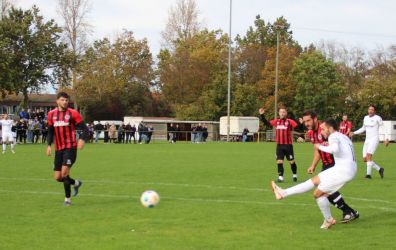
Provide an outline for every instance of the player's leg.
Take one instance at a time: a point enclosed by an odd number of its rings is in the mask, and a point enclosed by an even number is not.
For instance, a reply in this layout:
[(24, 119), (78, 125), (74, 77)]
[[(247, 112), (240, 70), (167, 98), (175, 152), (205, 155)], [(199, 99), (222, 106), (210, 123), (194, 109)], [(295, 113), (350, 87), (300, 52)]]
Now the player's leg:
[(336, 223), (335, 219), (332, 217), (330, 207), (330, 203), (327, 197), (327, 194), (319, 189), (318, 187), (314, 192), (314, 196), (316, 200), (318, 206), (324, 218), (324, 221), (320, 228), (323, 229), (328, 229), (333, 225)]
[(11, 151), (14, 155), (15, 153), (15, 148), (17, 141), (16, 134), (14, 138), (13, 136), (13, 141), (11, 143)]
[(278, 186), (273, 182), (271, 182), (271, 186), (277, 200), (278, 198), (278, 200), (294, 195), (304, 193), (309, 191), (316, 186), (320, 184), (320, 180), (319, 176), (314, 176), (314, 177), (306, 181), (299, 184), (286, 189), (283, 189)]
[(286, 157), (290, 164), (293, 175), (293, 181), (296, 182), (297, 182), (297, 166), (295, 162), (294, 154), (293, 145), (287, 145), (287, 148)]
[(373, 160), (373, 156), (378, 146), (379, 142), (377, 141), (373, 141), (369, 143), (367, 149), (367, 153), (366, 160), (367, 158), (367, 163), (368, 169), (370, 165), (370, 169), (374, 169), (378, 171), (382, 179), (383, 177), (384, 179), (384, 168), (383, 168), (376, 164)]
[(276, 149), (276, 160), (278, 172), (278, 177), (277, 182), (283, 182), (284, 180), (284, 176), (283, 178), (284, 173), (284, 169), (283, 162), (285, 154), (284, 155), (283, 145), (281, 145), (277, 144)]
[[(365, 141), (363, 148), (363, 160), (366, 164), (367, 167), (366, 174), (365, 178), (367, 179), (371, 179), (372, 168), (371, 159), (368, 155), (368, 150), (369, 142)], [(368, 159), (370, 159), (370, 164), (368, 160)]]
[(342, 223), (346, 223), (353, 220), (357, 218), (359, 218), (359, 213), (348, 205), (345, 201), (341, 194), (337, 191), (331, 194), (327, 197), (330, 203), (335, 207), (339, 209), (343, 212), (343, 218), (341, 221)]
[(8, 143), (9, 145), (11, 140), (12, 140), (12, 136), (9, 136), (8, 134), (4, 134), (2, 140), (3, 138), (2, 151), (3, 149), (2, 153), (5, 154)]

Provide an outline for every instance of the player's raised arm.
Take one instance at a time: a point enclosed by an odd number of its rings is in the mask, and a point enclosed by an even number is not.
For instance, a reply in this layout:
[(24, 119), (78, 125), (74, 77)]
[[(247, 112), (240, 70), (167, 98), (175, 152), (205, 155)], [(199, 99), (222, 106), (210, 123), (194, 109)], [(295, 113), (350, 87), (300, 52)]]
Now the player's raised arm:
[(259, 115), (260, 113), (259, 119), (267, 126), (272, 126), (270, 122), (266, 119), (264, 114), (265, 112), (266, 111), (262, 108), (259, 109)]

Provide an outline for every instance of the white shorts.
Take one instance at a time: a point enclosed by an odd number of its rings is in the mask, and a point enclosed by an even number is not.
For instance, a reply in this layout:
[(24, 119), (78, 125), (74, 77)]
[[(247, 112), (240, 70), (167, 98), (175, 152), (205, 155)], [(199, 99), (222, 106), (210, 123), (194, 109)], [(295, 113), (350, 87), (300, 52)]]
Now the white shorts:
[(320, 184), (318, 185), (318, 189), (324, 193), (331, 194), (337, 191), (343, 187), (346, 183), (350, 181), (355, 177), (357, 170), (356, 163), (337, 164), (333, 167), (319, 173), (318, 176), (320, 180)]
[(379, 141), (377, 140), (367, 140), (369, 141), (365, 141), (363, 148), (363, 158), (364, 158), (369, 154), (373, 155), (375, 152), (379, 143)]
[(12, 142), (14, 141), (14, 137), (12, 133), (5, 133), (7, 134), (3, 134), (2, 137), (2, 141), (5, 142)]

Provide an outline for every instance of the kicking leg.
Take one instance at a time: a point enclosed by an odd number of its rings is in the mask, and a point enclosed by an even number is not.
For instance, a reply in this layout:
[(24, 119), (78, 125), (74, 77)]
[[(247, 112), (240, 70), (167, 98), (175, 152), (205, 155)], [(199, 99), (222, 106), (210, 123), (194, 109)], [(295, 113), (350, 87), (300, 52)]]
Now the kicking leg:
[(318, 176), (314, 176), (314, 177), (308, 180), (297, 185), (291, 187), (287, 189), (283, 189), (279, 187), (273, 182), (271, 183), (272, 189), (275, 194), (276, 199), (280, 200), (288, 196), (299, 194), (307, 192), (312, 189), (315, 185), (319, 185), (320, 181), (319, 177)]

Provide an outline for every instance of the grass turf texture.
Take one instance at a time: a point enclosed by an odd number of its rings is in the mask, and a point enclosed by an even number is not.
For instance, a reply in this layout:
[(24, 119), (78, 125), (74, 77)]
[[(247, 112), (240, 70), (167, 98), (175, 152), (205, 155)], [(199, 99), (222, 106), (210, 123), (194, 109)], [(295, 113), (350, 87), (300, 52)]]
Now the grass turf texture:
[[(52, 180), (52, 159), (44, 155), (45, 147), (41, 145), (23, 145), (16, 148), (17, 154), (0, 155), (0, 249), (312, 249), (391, 249), (395, 247), (394, 235), (396, 227), (396, 174), (395, 161), (396, 144), (391, 145), (387, 150), (380, 144), (374, 160), (385, 169), (385, 179), (381, 180), (377, 172), (373, 172), (373, 180), (364, 180), (366, 166), (359, 160), (358, 176), (341, 190), (346, 201), (360, 212), (361, 218), (349, 224), (336, 224), (330, 231), (319, 230), (323, 219), (311, 192), (277, 202), (269, 188), (269, 181), (276, 177), (276, 165), (274, 161), (275, 143), (258, 143), (242, 144), (238, 143), (178, 144), (173, 145), (156, 143), (149, 145), (87, 145), (83, 151), (79, 151), (77, 163), (72, 170), (72, 177), (82, 179), (84, 184), (78, 197), (73, 199), (73, 207), (63, 207), (64, 186)], [(312, 144), (295, 144), (296, 159), (299, 169), (299, 182), (311, 177), (305, 173), (312, 159)], [(158, 207), (151, 209), (143, 208), (139, 201), (140, 193), (150, 189), (156, 190), (162, 198)], [(292, 185), (290, 166), (285, 164), (285, 182), (282, 187)], [(339, 210), (332, 208), (333, 216), (339, 220), (342, 214)], [(362, 144), (355, 144), (356, 155), (361, 156)]]

